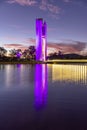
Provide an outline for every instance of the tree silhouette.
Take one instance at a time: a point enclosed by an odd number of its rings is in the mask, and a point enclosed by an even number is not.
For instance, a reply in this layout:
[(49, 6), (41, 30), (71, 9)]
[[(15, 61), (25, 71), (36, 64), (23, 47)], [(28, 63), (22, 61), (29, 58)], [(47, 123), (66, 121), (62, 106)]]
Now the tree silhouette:
[(10, 55), (12, 58), (16, 56), (16, 50), (14, 49), (12, 49), (8, 52), (10, 52)]
[(0, 57), (4, 57), (7, 52), (7, 50), (2, 47), (0, 47)]

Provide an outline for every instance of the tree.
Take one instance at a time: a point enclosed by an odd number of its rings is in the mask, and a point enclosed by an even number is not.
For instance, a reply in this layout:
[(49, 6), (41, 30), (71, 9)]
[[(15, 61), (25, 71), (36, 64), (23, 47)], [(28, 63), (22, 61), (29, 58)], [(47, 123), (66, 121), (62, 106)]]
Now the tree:
[(17, 49), (16, 52), (16, 56), (19, 60), (22, 54), (22, 50), (21, 49)]
[(63, 58), (63, 55), (61, 51), (58, 51), (58, 56), (59, 58)]
[(16, 56), (16, 50), (14, 49), (12, 49), (8, 52), (10, 52), (10, 55), (12, 58)]
[(0, 57), (4, 57), (7, 52), (7, 50), (2, 47), (0, 47)]
[(29, 54), (31, 59), (35, 59), (36, 53), (36, 51), (35, 46), (30, 46), (29, 49)]
[(32, 60), (30, 59), (35, 59), (35, 55), (36, 51), (35, 46), (30, 46), (27, 50), (26, 48), (22, 54), (23, 54), (23, 58), (24, 57), (27, 59)]
[(25, 49), (23, 53), (22, 52), (22, 56), (26, 59), (29, 59), (29, 49)]

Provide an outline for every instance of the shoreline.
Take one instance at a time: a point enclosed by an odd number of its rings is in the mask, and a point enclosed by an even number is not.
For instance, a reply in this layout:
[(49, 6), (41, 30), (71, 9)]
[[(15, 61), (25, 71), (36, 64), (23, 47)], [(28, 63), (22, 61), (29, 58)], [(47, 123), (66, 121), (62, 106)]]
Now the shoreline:
[(26, 61), (15, 61), (9, 62), (10, 61), (6, 62), (0, 62), (0, 64), (42, 64), (44, 62), (42, 62), (38, 61), (40, 62), (34, 61), (28, 61), (30, 62)]
[(80, 63), (78, 64), (83, 63), (87, 63), (87, 60), (85, 59), (80, 59), (82, 60), (76, 59), (69, 59), (65, 60), (48, 60), (47, 63), (50, 64), (48, 63), (53, 64), (71, 64), (74, 63), (72, 64)]
[(6, 62), (4, 61), (0, 62), (0, 64), (70, 64), (75, 63), (73, 64), (77, 63), (81, 64), (79, 63), (87, 63), (87, 60), (83, 59), (79, 60), (75, 59), (70, 59), (68, 60), (54, 60), (40, 61), (11, 61), (13, 62), (7, 61)]

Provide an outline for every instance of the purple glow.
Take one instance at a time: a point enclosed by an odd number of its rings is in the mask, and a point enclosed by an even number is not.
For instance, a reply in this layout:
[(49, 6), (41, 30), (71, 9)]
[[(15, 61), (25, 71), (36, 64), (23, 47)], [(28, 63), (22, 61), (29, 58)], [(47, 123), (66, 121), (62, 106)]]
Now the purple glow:
[(44, 65), (38, 64), (36, 65), (35, 80), (35, 106), (37, 109), (41, 108), (45, 106), (47, 101), (47, 65), (43, 64)]
[(46, 45), (46, 34), (47, 28), (46, 30), (47, 26), (45, 22), (43, 24), (43, 19), (36, 19), (36, 60), (41, 61), (45, 61), (46, 59), (47, 50)]
[(20, 58), (21, 57), (21, 53), (19, 52), (17, 52), (16, 56), (17, 54), (17, 58)]
[(17, 64), (17, 68), (20, 68), (21, 66), (21, 64)]

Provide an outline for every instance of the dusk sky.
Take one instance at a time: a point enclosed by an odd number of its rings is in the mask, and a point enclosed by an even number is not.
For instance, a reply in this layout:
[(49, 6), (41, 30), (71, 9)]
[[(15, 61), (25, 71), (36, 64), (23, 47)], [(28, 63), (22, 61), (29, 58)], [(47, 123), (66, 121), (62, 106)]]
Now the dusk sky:
[(87, 0), (0, 0), (0, 46), (2, 46), (6, 48), (6, 49), (10, 49), (15, 48), (15, 49), (20, 48), (22, 49), (27, 47), (31, 45), (35, 45), (35, 40), (36, 36), (35, 31), (35, 22), (36, 18), (42, 18), (46, 21), (47, 25), (47, 33), (48, 49), (52, 51), (56, 51), (60, 50), (65, 53), (71, 52), (77, 52), (81, 53), (86, 52), (87, 36)]

